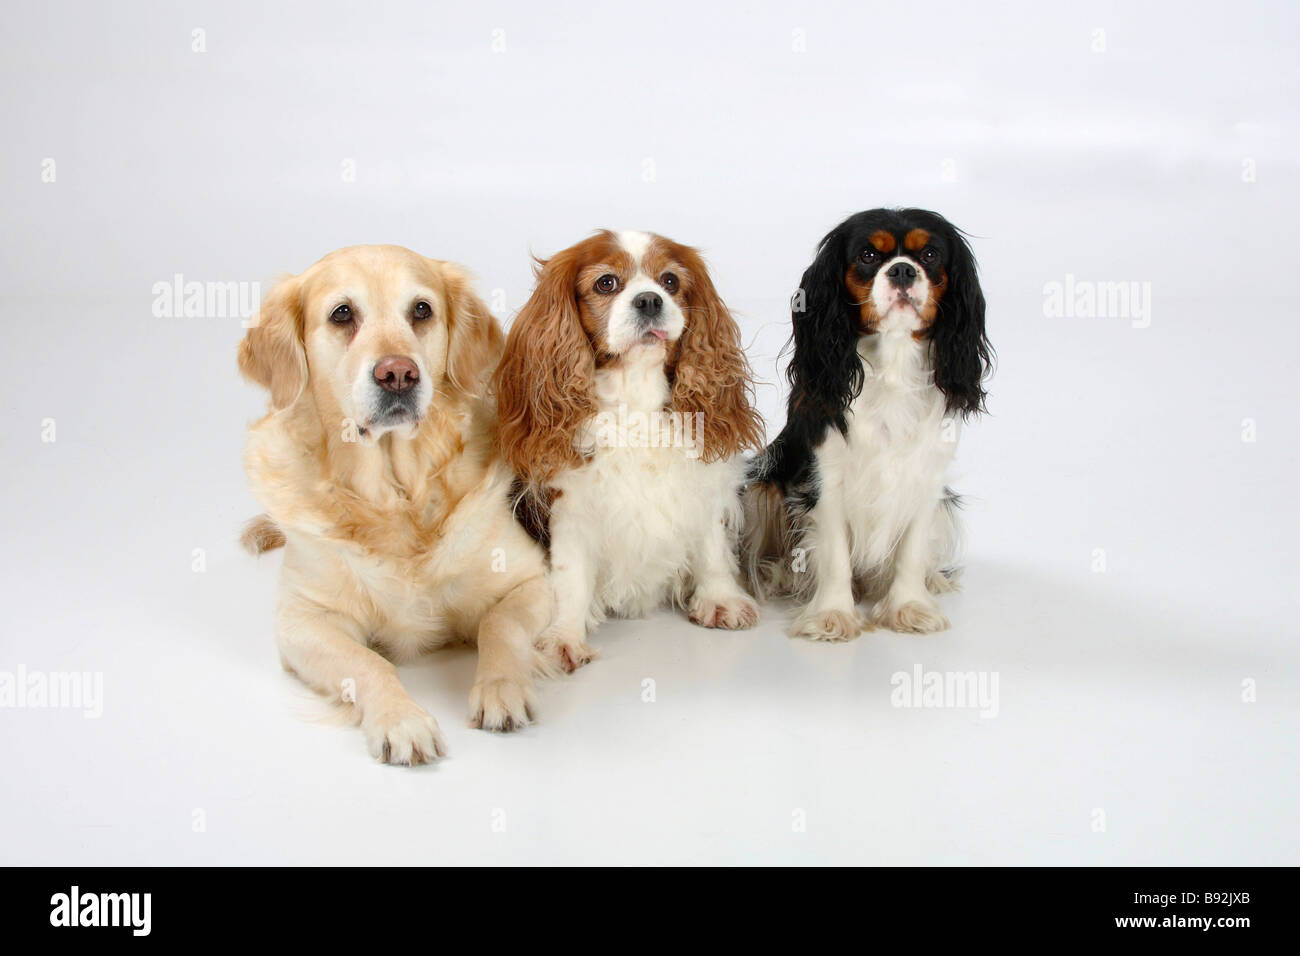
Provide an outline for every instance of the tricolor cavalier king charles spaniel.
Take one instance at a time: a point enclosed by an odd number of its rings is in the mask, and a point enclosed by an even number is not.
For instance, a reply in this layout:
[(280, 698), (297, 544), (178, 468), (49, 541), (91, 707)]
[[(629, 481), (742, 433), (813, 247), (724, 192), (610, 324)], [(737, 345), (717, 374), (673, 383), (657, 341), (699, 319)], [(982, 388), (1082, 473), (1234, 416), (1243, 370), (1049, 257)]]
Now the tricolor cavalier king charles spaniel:
[(495, 379), (501, 448), (517, 477), (516, 514), (548, 548), (557, 615), (538, 645), (568, 671), (592, 659), (587, 633), (608, 615), (639, 616), (668, 601), (686, 608), (693, 622), (707, 627), (748, 628), (757, 622), (758, 609), (739, 583), (737, 553), (745, 464), (739, 452), (762, 445), (762, 422), (751, 404), (752, 378), (736, 324), (716, 291), (698, 251), (650, 233), (602, 231), (539, 264), (536, 289), (512, 325)]
[[(985, 305), (972, 252), (962, 232), (936, 213), (917, 209), (875, 209), (854, 215), (825, 236), (792, 304), (793, 356), (787, 372), (791, 385), (785, 429), (751, 465), (752, 482), (746, 494), (746, 565), (754, 591), (791, 594), (802, 606), (793, 625), (794, 635), (821, 640), (847, 640), (873, 625), (906, 632), (934, 632), (949, 626), (934, 595), (953, 590), (957, 497), (945, 486), (945, 474), (955, 452), (960, 421), (984, 410), (984, 381), (993, 354), (985, 332)], [(859, 615), (856, 602), (864, 597), (875, 599), (869, 619)]]

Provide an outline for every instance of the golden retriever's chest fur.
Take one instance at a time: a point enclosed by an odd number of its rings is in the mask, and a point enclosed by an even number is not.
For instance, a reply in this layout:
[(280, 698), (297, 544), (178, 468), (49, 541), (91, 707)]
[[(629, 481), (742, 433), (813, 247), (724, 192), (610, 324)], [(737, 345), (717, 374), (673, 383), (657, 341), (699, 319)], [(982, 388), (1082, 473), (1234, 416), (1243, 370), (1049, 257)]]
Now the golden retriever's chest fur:
[(420, 557), (394, 558), (380, 555), (354, 542), (288, 533), (284, 574), (292, 579), (299, 595), (341, 611), (364, 626), (368, 640), (387, 649), (393, 658), (404, 659), (451, 640), (472, 638), (475, 613), (455, 598), (468, 592), (465, 576), (446, 567), (445, 556), (437, 551)]
[(361, 628), (358, 637), (401, 660), (449, 641), (473, 639), (481, 616), (516, 585), (545, 571), (540, 549), (515, 522), (508, 505), (511, 475), (503, 465), (484, 453), (481, 441), (447, 443), (444, 467), (417, 469), (421, 482), (401, 482), (400, 454), (390, 449), (348, 449), (349, 455), (379, 454), (349, 471), (350, 481), (340, 481), (331, 462), (291, 438), (290, 424), (266, 420), (252, 430), (246, 458), (255, 493), (285, 534), (284, 593), (296, 602), (337, 613)]

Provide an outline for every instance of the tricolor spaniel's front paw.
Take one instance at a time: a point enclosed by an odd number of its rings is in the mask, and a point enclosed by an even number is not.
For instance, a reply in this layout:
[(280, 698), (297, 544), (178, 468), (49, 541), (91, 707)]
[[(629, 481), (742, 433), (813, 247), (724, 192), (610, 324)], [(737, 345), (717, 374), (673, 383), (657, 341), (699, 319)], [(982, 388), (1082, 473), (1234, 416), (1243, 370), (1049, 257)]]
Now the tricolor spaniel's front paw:
[(936, 595), (959, 591), (961, 588), (959, 571), (954, 569), (946, 571), (933, 571), (928, 574), (926, 580), (926, 587), (929, 592)]
[(735, 595), (730, 597), (714, 598), (699, 596), (692, 599), (689, 608), (689, 617), (692, 622), (703, 627), (734, 630), (751, 628), (758, 622), (759, 612), (757, 605), (750, 599), (742, 595)]
[(892, 600), (888, 595), (873, 609), (871, 620), (880, 626), (901, 633), (932, 633), (948, 629), (950, 624), (936, 603), (931, 600)]
[(838, 609), (824, 610), (804, 609), (792, 624), (791, 632), (792, 636), (815, 641), (840, 642), (847, 641), (857, 637), (865, 629), (869, 629), (868, 624), (855, 609), (842, 610)]

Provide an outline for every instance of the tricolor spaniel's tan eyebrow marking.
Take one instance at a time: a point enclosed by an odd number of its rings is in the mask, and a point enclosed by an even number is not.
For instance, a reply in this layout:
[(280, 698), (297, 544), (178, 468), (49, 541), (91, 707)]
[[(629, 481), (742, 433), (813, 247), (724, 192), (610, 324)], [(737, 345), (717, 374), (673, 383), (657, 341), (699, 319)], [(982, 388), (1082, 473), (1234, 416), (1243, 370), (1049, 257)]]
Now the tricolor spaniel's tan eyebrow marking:
[(883, 230), (878, 230), (870, 236), (869, 241), (876, 250), (882, 253), (888, 253), (893, 251), (896, 246), (896, 241), (894, 236), (888, 232)]
[(930, 242), (930, 233), (924, 229), (917, 228), (908, 232), (904, 239), (904, 245), (907, 250), (912, 251), (918, 251), (924, 248)]

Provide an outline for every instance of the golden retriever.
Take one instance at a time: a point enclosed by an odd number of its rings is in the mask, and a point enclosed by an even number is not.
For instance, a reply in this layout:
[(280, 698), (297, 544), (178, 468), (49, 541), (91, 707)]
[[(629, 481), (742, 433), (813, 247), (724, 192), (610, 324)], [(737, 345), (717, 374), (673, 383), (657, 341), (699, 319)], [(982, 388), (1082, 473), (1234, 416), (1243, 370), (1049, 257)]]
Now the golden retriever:
[(533, 643), (551, 619), (553, 602), (542, 551), (515, 520), (508, 505), (512, 476), (498, 453), (494, 411), (484, 388), (504, 345), (501, 330), (459, 267), (394, 246), (357, 246), (336, 251), (272, 289), (238, 349), (241, 373), (271, 391), (270, 413), (250, 427), (244, 462), (253, 490), (270, 517), (254, 520), (244, 541), (256, 551), (285, 544), (276, 632), (283, 665), (310, 686), (353, 707), (371, 753), (385, 762), (416, 765), (446, 753), (439, 725), (402, 688), (394, 664), (453, 640), (478, 640), (477, 675), (470, 697), (470, 724), (487, 730), (510, 731), (533, 719), (532, 678), (549, 667)]

